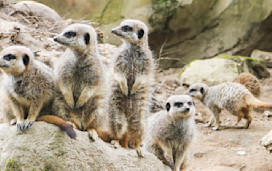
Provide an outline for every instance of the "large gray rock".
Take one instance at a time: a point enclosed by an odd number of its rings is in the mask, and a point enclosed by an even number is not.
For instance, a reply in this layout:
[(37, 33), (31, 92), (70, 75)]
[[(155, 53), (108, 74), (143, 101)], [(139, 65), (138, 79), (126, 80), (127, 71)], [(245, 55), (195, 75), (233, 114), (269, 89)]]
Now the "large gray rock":
[(25, 13), (31, 16), (40, 17), (45, 19), (51, 22), (59, 22), (62, 20), (61, 18), (56, 11), (47, 6), (40, 3), (35, 2), (31, 1), (24, 1), (17, 3), (13, 6), (16, 10), (17, 11), (21, 11), (19, 12)]
[(239, 63), (229, 59), (217, 58), (211, 58), (213, 59), (200, 60), (196, 60), (185, 66), (181, 75), (181, 80), (182, 84), (185, 84), (190, 85), (194, 83), (200, 82), (205, 83), (211, 86), (225, 82), (232, 81), (236, 78), (243, 69), (243, 66)]
[(258, 50), (257, 49), (255, 50), (251, 53), (251, 57), (257, 59), (261, 59), (267, 62), (266, 63), (266, 64), (268, 68), (272, 68), (272, 53), (270, 52), (269, 52)]
[[(176, 67), (180, 67), (194, 59), (209, 58), (222, 53), (235, 54), (247, 56), (256, 48), (263, 50), (271, 50), (272, 46), (271, 42), (272, 36), (271, 28), (272, 18), (272, 0), (264, 0), (256, 1), (252, 0), (248, 1), (230, 0), (211, 0), (207, 1), (199, 0), (167, 0), (163, 1), (153, 1), (152, 7), (152, 11), (149, 22), (154, 30), (152, 32), (149, 36), (150, 45), (157, 55), (165, 41), (166, 42), (161, 54), (162, 57), (167, 57), (167, 60), (160, 60), (160, 67), (165, 68)], [(181, 60), (169, 60), (169, 58), (177, 58)]]
[(18, 133), (16, 130), (16, 126), (10, 126), (6, 124), (0, 124), (0, 170), (4, 170), (4, 167), (15, 167), (24, 170), (69, 170), (73, 171), (78, 170), (114, 170), (118, 171), (123, 170), (163, 170), (161, 171), (170, 170), (170, 168), (166, 166), (152, 154), (145, 152), (146, 158), (139, 158), (135, 150), (133, 149), (126, 149), (122, 148), (116, 149), (109, 144), (104, 142), (100, 139), (94, 142), (91, 142), (87, 132), (83, 132), (76, 130), (77, 136), (75, 140), (69, 137), (56, 126), (42, 122), (35, 122), (30, 129), (23, 133)]

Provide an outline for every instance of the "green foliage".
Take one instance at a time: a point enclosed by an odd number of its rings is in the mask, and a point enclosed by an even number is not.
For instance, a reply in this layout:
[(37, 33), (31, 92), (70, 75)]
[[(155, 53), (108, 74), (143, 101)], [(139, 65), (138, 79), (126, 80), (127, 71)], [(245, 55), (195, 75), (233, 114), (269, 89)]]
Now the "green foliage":
[(251, 61), (262, 61), (262, 59), (258, 59), (244, 56), (238, 56), (226, 55), (225, 54), (216, 56), (218, 58), (229, 59), (237, 61), (237, 60), (240, 61), (248, 60)]
[(8, 161), (7, 159), (4, 169), (6, 171), (22, 171), (22, 169), (21, 169), (19, 164), (13, 159), (9, 159)]

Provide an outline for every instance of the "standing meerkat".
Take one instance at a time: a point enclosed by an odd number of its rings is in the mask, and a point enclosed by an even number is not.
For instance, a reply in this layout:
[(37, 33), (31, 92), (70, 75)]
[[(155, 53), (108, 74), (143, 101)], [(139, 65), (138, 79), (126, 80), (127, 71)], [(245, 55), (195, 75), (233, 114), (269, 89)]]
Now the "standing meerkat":
[[(25, 131), (28, 127), (29, 128), (39, 115), (47, 114), (46, 113), (50, 103), (53, 99), (53, 95), (54, 87), (52, 70), (44, 64), (34, 59), (33, 53), (29, 48), (22, 46), (11, 46), (7, 48), (0, 52), (0, 68), (4, 71), (3, 80), (3, 87), (1, 87), (1, 94), (5, 104), (2, 104), (1, 109), (4, 113), (10, 124), (17, 124), (17, 130)], [(72, 127), (61, 119), (57, 117), (45, 115), (37, 120), (44, 121), (55, 124), (64, 130), (70, 137), (75, 138), (76, 135)]]
[(239, 125), (238, 124), (242, 118), (245, 118), (247, 121), (243, 128), (247, 129), (252, 121), (252, 111), (253, 107), (260, 108), (262, 107), (267, 108), (271, 108), (272, 104), (263, 102), (257, 99), (253, 96), (251, 92), (242, 85), (238, 83), (227, 82), (229, 83), (223, 83), (215, 86), (209, 87), (205, 84), (201, 83), (196, 83), (190, 86), (187, 94), (197, 98), (203, 102), (212, 112), (214, 114), (210, 118), (210, 120), (206, 126), (209, 127), (215, 122), (215, 126), (212, 130), (218, 130), (220, 122), (219, 115), (222, 110), (225, 109), (237, 117), (237, 121), (235, 125)]
[(195, 110), (195, 106), (193, 101), (191, 97), (187, 95), (175, 95), (169, 97), (166, 103), (166, 111), (161, 111), (149, 117), (148, 122), (148, 129), (146, 138), (144, 141), (144, 146), (148, 151), (152, 153), (156, 156), (166, 164), (170, 166), (173, 170), (178, 171), (181, 169), (185, 171), (189, 159), (191, 153), (192, 155), (191, 147), (194, 141), (195, 133), (195, 124), (194, 120)]
[(145, 135), (146, 123), (146, 118), (148, 114), (151, 94), (151, 86), (153, 82), (153, 73), (154, 67), (152, 55), (148, 45), (148, 28), (142, 21), (128, 19), (130, 20), (124, 20), (118, 27), (113, 29), (112, 33), (116, 35), (123, 40), (124, 44), (120, 47), (118, 55), (113, 59), (113, 63), (111, 79), (111, 94), (109, 98), (109, 113), (112, 137), (111, 143), (116, 147), (119, 147), (120, 143), (124, 147), (129, 147), (136, 149), (139, 156), (144, 157), (143, 153), (140, 147)]
[(233, 82), (242, 84), (243, 85), (254, 95), (259, 96), (260, 92), (260, 83), (258, 79), (253, 75), (249, 73), (242, 73), (238, 75)]
[(104, 70), (99, 54), (98, 56), (97, 41), (97, 35), (93, 27), (83, 24), (72, 24), (64, 29), (63, 32), (54, 38), (55, 41), (67, 47), (67, 49), (57, 62), (54, 71), (56, 79), (56, 85), (58, 92), (53, 104), (53, 111), (59, 116), (65, 120), (72, 122), (76, 127), (78, 129), (84, 131), (88, 131), (90, 137), (94, 142), (98, 136), (104, 140), (108, 137), (104, 133), (103, 125), (108, 121), (104, 120), (107, 119), (104, 109), (105, 105), (105, 81)]

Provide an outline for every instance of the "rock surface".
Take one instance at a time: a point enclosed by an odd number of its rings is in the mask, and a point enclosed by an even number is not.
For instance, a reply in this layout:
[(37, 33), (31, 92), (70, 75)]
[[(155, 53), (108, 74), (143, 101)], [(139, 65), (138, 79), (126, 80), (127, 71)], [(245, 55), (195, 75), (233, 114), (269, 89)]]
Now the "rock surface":
[(224, 82), (233, 81), (238, 75), (241, 72), (242, 68), (241, 64), (234, 61), (228, 59), (216, 58), (211, 58), (213, 59), (201, 60), (197, 60), (192, 62), (184, 68), (184, 70), (181, 75), (181, 83), (190, 85), (194, 83), (201, 82), (205, 83), (210, 86), (213, 85), (219, 84)]
[(267, 52), (259, 50), (255, 49), (257, 50), (255, 50), (251, 53), (251, 57), (257, 59), (261, 59), (267, 62), (266, 63), (266, 64), (268, 68), (272, 68), (272, 54), (271, 52)]
[(253, 50), (257, 48), (261, 50), (271, 51), (272, 46), (271, 42), (272, 36), (271, 32), (272, 14), (272, 0), (248, 1), (226, 0), (221, 1), (215, 0), (204, 1), (202, 0), (188, 0), (184, 1), (170, 0), (165, 1), (153, 1), (152, 7), (152, 11), (150, 19), (151, 27), (156, 29), (149, 35), (150, 44), (153, 50), (158, 54), (164, 42), (166, 42), (162, 51), (161, 56), (171, 58), (177, 58), (180, 60), (161, 60), (159, 65), (163, 68), (176, 67), (180, 67), (194, 59), (209, 58), (222, 53), (235, 54), (246, 56), (249, 56)]
[(146, 158), (138, 158), (136, 151), (132, 149), (126, 149), (122, 148), (116, 149), (109, 144), (104, 142), (100, 139), (94, 142), (91, 142), (87, 132), (83, 132), (76, 130), (77, 136), (75, 140), (69, 137), (56, 126), (42, 122), (37, 122), (32, 125), (32, 127), (24, 133), (18, 133), (16, 130), (16, 126), (10, 126), (7, 124), (0, 124), (0, 170), (4, 170), (4, 167), (15, 163), (19, 167), (23, 170), (82, 170), (108, 170), (112, 171), (127, 170), (125, 171), (134, 170), (159, 170), (166, 171), (171, 169), (166, 166), (152, 154), (145, 152)]
[(269, 153), (272, 153), (272, 130), (261, 139), (260, 144), (265, 147), (266, 147), (267, 150), (271, 152)]

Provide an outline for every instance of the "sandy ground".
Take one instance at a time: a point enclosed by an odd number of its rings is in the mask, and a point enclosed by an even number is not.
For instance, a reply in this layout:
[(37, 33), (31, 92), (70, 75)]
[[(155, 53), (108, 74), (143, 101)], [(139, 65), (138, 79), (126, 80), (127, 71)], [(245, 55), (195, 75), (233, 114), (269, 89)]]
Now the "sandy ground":
[[(208, 122), (210, 113), (197, 102), (198, 111), (202, 112), (202, 117), (201, 122), (196, 123), (198, 132), (197, 139), (194, 148), (194, 156), (191, 161), (189, 168), (192, 171), (240, 171), (272, 171), (272, 155), (263, 147), (259, 145), (260, 139), (272, 129), (272, 118), (269, 118), (263, 114), (263, 110), (254, 111), (253, 116), (253, 120), (249, 128), (250, 129), (240, 129), (228, 128), (228, 126), (233, 126), (237, 118), (225, 111), (220, 114), (221, 126), (219, 131), (214, 131), (209, 128), (203, 127), (204, 123)], [(268, 78), (261, 81), (261, 94), (259, 98), (260, 99), (267, 102), (272, 101), (271, 97), (272, 95), (272, 79)], [(173, 69), (157, 73), (156, 76), (158, 82), (166, 82), (166, 80), (174, 80), (179, 78), (177, 76), (180, 69)], [(243, 126), (246, 120), (242, 120), (239, 124), (239, 126)], [(168, 85), (169, 95), (171, 92), (171, 85)], [(174, 90), (173, 94), (178, 94), (178, 92)]]

